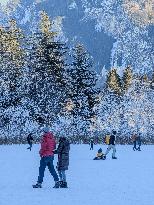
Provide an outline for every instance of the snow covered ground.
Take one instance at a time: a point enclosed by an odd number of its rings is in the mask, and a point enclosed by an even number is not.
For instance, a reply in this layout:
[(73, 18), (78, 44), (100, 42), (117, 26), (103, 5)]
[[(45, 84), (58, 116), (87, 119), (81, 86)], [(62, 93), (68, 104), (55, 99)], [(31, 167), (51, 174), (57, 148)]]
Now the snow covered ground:
[[(93, 152), (89, 150), (89, 145), (71, 145), (70, 160), (70, 170), (67, 172), (69, 189), (53, 189), (54, 182), (52, 177), (50, 175), (48, 169), (46, 169), (44, 181), (42, 189), (33, 189), (32, 184), (36, 183), (38, 173), (39, 161), (39, 157), (38, 153), (39, 149), (39, 145), (34, 145), (32, 152), (26, 149), (28, 145), (15, 145), (11, 146), (0, 146), (0, 205), (44, 205), (42, 204), (49, 205), (154, 205), (154, 165), (153, 161), (154, 157), (154, 146), (142, 146), (142, 152), (132, 151), (132, 146), (117, 146), (117, 160), (111, 160), (111, 153), (107, 156), (107, 160), (93, 161), (95, 155), (98, 148), (102, 147), (104, 152), (107, 146), (95, 145)], [(55, 165), (57, 160), (55, 156)]]

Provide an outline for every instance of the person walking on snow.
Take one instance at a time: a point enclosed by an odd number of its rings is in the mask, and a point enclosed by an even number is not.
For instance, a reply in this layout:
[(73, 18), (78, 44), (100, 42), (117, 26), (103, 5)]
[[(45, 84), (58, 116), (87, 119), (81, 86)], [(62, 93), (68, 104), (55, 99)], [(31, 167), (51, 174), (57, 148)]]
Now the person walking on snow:
[(55, 186), (52, 188), (59, 188), (59, 179), (54, 167), (53, 163), (54, 157), (54, 152), (53, 152), (56, 147), (56, 142), (54, 137), (52, 133), (50, 132), (48, 127), (46, 127), (42, 130), (44, 131), (43, 137), (41, 141), (41, 148), (39, 152), (41, 159), (40, 161), (39, 174), (37, 182), (34, 186), (33, 184), (33, 188), (42, 188), (42, 184), (44, 175), (44, 172), (47, 165), (50, 172), (53, 177), (55, 182)]
[(90, 150), (94, 150), (93, 149), (94, 142), (92, 138), (90, 141)]
[(108, 146), (109, 145), (110, 135), (108, 132), (107, 135), (105, 137), (105, 142)]
[(141, 148), (141, 133), (139, 133), (139, 134), (136, 140), (137, 140), (138, 146), (137, 150), (140, 151), (141, 151), (140, 146)]
[(133, 145), (133, 148), (134, 151), (137, 150), (136, 146), (137, 134), (133, 134), (135, 135), (132, 135), (131, 139), (132, 139), (134, 147)]
[(104, 158), (106, 158), (106, 155), (110, 152), (111, 148), (113, 151), (112, 155), (112, 159), (117, 159), (116, 155), (115, 157), (116, 150), (115, 146), (115, 142), (116, 136), (115, 138), (116, 132), (117, 131), (113, 131), (111, 136), (110, 136), (108, 148), (107, 148)]
[(65, 137), (61, 137), (59, 141), (59, 143), (58, 148), (53, 152), (56, 154), (58, 154), (57, 171), (58, 170), (60, 181), (60, 188), (67, 188), (67, 184), (65, 171), (68, 170), (69, 162), (69, 158), (70, 144), (67, 138)]
[(30, 149), (31, 152), (33, 138), (32, 135), (32, 133), (30, 133), (27, 138), (27, 143), (28, 141), (29, 147), (26, 149)]

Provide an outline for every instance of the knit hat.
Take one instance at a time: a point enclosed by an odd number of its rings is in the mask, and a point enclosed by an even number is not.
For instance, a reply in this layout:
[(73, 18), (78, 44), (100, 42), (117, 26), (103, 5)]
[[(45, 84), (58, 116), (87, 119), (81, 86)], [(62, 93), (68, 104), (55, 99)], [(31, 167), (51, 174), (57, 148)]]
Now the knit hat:
[(98, 151), (98, 153), (101, 153), (102, 151), (101, 147)]
[(49, 127), (44, 127), (43, 130), (45, 133), (49, 132), (50, 128), (49, 130)]
[(117, 132), (114, 130), (112, 132), (115, 136)]

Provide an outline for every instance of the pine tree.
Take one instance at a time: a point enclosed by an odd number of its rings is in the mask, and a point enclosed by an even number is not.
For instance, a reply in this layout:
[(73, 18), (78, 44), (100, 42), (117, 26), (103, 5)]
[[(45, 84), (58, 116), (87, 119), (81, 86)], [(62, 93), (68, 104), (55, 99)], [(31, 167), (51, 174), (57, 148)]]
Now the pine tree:
[(1, 85), (2, 95), (1, 93), (2, 99), (1, 97), (3, 107), (7, 107), (13, 105), (17, 105), (20, 103), (22, 95), (19, 93), (21, 86), (21, 82), (22, 72), (23, 72), (22, 68), (24, 65), (25, 53), (23, 47), (23, 39), (24, 37), (22, 32), (21, 29), (17, 28), (16, 21), (12, 19), (9, 23), (9, 27), (3, 28), (3, 26), (0, 30), (0, 51), (1, 55), (0, 56), (1, 74), (1, 78), (2, 82)]
[(120, 77), (117, 73), (116, 69), (112, 69), (109, 73), (107, 77), (107, 87), (109, 88), (117, 94), (120, 95), (122, 92), (122, 85)]
[(142, 82), (147, 83), (148, 83), (149, 80), (147, 74), (144, 74), (142, 77)]
[(133, 77), (131, 68), (130, 67), (129, 65), (124, 71), (123, 78), (123, 91), (126, 92), (131, 85), (132, 81), (132, 77)]
[(96, 109), (97, 109), (97, 120), (99, 123), (99, 128), (101, 131), (112, 132), (113, 129), (117, 131), (121, 130), (120, 129), (121, 121), (121, 108), (119, 95), (118, 95), (113, 91), (107, 87), (102, 91), (101, 96), (101, 100), (99, 104)]
[(153, 90), (154, 88), (154, 72), (153, 72), (151, 81), (150, 85)]
[(146, 136), (151, 136), (153, 128), (153, 112), (152, 110), (154, 109), (153, 102), (153, 94), (152, 89), (151, 89), (149, 84), (143, 82), (136, 76), (134, 76), (132, 83), (132, 84), (125, 95), (123, 100), (125, 105), (124, 109), (124, 113), (127, 124), (126, 122), (125, 126), (126, 126), (124, 130), (130, 134), (134, 131), (138, 133), (142, 133), (143, 136), (148, 137)]
[(9, 21), (8, 27), (1, 27), (0, 32), (0, 65), (1, 69), (0, 76), (0, 86), (1, 90), (0, 101), (0, 108), (1, 128), (2, 126), (1, 132), (3, 136), (7, 136), (11, 135), (11, 137), (16, 136), (20, 136), (25, 124), (27, 113), (25, 107), (23, 106), (24, 96), (24, 91), (22, 83), (23, 81), (24, 75), (23, 71), (25, 66), (25, 57), (24, 40), (24, 36), (20, 28), (17, 27), (16, 21), (13, 19)]
[(71, 100), (74, 106), (72, 110), (73, 117), (74, 119), (75, 129), (77, 129), (77, 124), (79, 128), (79, 129), (87, 131), (89, 128), (90, 123), (91, 125), (91, 119), (94, 117), (95, 113), (93, 112), (93, 108), (96, 103), (97, 103), (96, 96), (98, 92), (95, 87), (97, 79), (96, 74), (93, 69), (93, 62), (91, 57), (87, 51), (85, 49), (83, 45), (79, 44), (77, 45), (76, 45), (72, 52), (73, 61), (72, 65), (68, 71), (68, 85), (69, 83), (67, 94)]
[(52, 31), (52, 22), (50, 22), (49, 18), (45, 12), (42, 12), (41, 17), (40, 25), (40, 29), (39, 33), (34, 34), (32, 38), (32, 48), (30, 52), (30, 61), (29, 68), (30, 80), (31, 82), (29, 95), (33, 103), (30, 107), (31, 111), (31, 114), (35, 120), (42, 124), (43, 123), (49, 124), (55, 119), (61, 108), (61, 103), (64, 97), (65, 83), (64, 75), (65, 67), (65, 58), (66, 48), (65, 43), (57, 42), (56, 43), (55, 38), (58, 34)]

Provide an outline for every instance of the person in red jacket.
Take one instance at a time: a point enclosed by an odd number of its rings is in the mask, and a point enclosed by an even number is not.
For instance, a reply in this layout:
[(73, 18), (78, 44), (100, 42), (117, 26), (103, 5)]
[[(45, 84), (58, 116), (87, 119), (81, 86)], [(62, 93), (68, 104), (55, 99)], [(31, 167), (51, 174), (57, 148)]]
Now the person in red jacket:
[(39, 174), (37, 183), (34, 186), (33, 184), (33, 188), (41, 188), (42, 186), (43, 179), (44, 175), (44, 172), (47, 165), (50, 172), (53, 177), (55, 182), (55, 186), (52, 188), (59, 188), (59, 179), (54, 167), (53, 162), (54, 158), (54, 154), (53, 151), (55, 150), (56, 146), (56, 142), (54, 137), (52, 133), (50, 132), (48, 127), (46, 127), (42, 130), (44, 131), (43, 137), (41, 141), (41, 148), (39, 152), (41, 159), (40, 161)]

